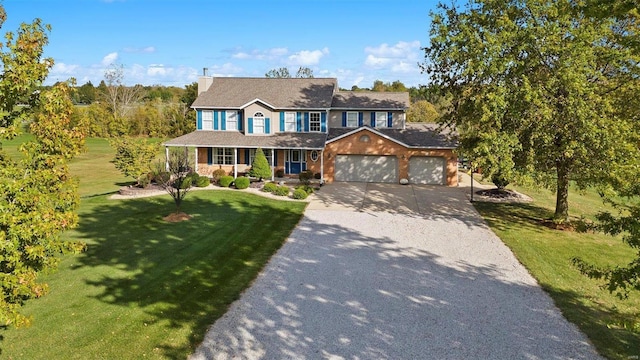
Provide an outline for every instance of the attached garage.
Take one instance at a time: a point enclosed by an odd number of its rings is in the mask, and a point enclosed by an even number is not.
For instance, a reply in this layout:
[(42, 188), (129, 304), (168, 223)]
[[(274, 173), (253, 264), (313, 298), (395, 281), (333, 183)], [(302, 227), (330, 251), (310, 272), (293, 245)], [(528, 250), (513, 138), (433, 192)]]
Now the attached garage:
[(394, 183), (398, 182), (398, 160), (396, 156), (351, 155), (337, 155), (335, 159), (335, 172), (334, 177), (335, 181), (356, 182), (373, 182)]
[(409, 168), (408, 172), (409, 178), (409, 182), (415, 184), (420, 184), (441, 185), (446, 184), (445, 169), (446, 160), (442, 157), (422, 157), (424, 156), (416, 157), (414, 156), (409, 159)]

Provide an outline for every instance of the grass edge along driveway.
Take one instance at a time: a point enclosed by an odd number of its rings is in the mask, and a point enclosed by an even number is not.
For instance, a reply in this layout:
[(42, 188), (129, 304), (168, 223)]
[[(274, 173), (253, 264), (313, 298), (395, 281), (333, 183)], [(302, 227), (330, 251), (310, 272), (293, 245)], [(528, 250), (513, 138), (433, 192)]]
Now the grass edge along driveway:
[[(577, 256), (595, 264), (604, 265), (625, 264), (633, 258), (634, 254), (631, 248), (622, 243), (621, 239), (599, 234), (587, 234), (568, 231), (553, 230), (540, 224), (542, 220), (550, 218), (553, 213), (554, 198), (550, 192), (525, 189), (517, 189), (532, 196), (536, 200), (530, 204), (508, 204), (475, 202), (474, 205), (490, 227), (512, 251), (518, 259), (552, 298), (565, 317), (580, 328), (589, 338), (600, 354), (610, 359), (636, 359), (640, 357), (640, 294), (634, 291), (627, 300), (620, 300), (599, 286), (603, 283), (583, 277), (571, 263), (571, 258)], [(594, 192), (581, 193), (571, 190), (570, 197), (570, 208), (574, 216), (592, 217), (595, 212), (606, 209)]]
[(239, 192), (200, 191), (190, 193), (185, 199), (181, 210), (193, 216), (191, 220), (179, 223), (167, 223), (161, 218), (175, 209), (169, 196), (124, 200), (109, 200), (105, 195), (83, 199), (80, 210), (80, 227), (66, 234), (69, 239), (82, 239), (88, 243), (88, 251), (82, 255), (64, 257), (59, 270), (45, 278), (52, 290), (46, 297), (27, 303), (25, 311), (35, 317), (34, 325), (25, 329), (11, 329), (0, 332), (2, 357), (10, 359), (65, 359), (186, 358), (202, 340), (207, 329), (252, 282), (274, 253), (279, 249), (301, 218), (306, 203), (274, 200)]

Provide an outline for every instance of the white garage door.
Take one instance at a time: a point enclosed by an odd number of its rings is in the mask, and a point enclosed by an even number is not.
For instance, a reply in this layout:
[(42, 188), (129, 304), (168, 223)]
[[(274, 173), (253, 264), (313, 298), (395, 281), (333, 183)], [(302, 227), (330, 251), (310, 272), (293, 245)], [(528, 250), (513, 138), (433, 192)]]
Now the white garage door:
[(415, 184), (430, 184), (445, 185), (445, 158), (441, 157), (412, 157), (409, 161), (409, 182)]
[(335, 161), (335, 174), (334, 176), (336, 181), (358, 182), (381, 182), (394, 183), (398, 181), (398, 162), (395, 156), (350, 155), (337, 155)]

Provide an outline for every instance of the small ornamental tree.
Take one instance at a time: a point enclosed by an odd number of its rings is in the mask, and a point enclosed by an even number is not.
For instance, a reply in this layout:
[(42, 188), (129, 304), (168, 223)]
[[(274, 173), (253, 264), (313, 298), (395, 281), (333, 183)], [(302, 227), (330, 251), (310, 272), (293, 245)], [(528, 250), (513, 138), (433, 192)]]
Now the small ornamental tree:
[(126, 176), (134, 178), (137, 186), (142, 187), (147, 185), (145, 178), (151, 169), (150, 165), (157, 154), (159, 149), (158, 144), (149, 143), (147, 139), (142, 140), (138, 140), (128, 137), (120, 139), (114, 139), (110, 140), (111, 145), (115, 148), (116, 152), (114, 160), (112, 161), (117, 169)]
[(187, 152), (186, 149), (171, 149), (165, 163), (161, 162), (157, 164), (156, 173), (168, 172), (170, 176), (162, 177), (157, 178), (158, 185), (162, 187), (173, 199), (176, 206), (176, 214), (180, 212), (180, 208), (182, 201), (190, 190), (190, 186), (185, 187), (181, 186), (187, 178), (192, 176), (192, 170), (191, 161)]
[(255, 177), (262, 181), (263, 178), (267, 178), (271, 177), (271, 168), (269, 163), (261, 148), (257, 148), (255, 156), (249, 174), (250, 176)]

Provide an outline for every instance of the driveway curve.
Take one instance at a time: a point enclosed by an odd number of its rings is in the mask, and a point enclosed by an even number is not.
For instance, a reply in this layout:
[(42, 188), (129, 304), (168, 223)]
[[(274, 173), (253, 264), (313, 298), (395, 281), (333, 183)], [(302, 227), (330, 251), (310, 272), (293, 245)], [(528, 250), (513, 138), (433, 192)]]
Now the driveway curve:
[[(365, 190), (358, 193), (352, 191), (350, 197), (338, 197), (345, 188), (332, 184), (322, 189), (312, 201), (300, 223), (254, 283), (208, 331), (204, 340), (191, 359), (503, 359), (600, 359), (586, 338), (575, 326), (564, 319), (553, 303), (503, 243), (490, 231), (459, 189), (438, 187), (411, 187), (415, 205), (409, 198), (408, 187), (395, 186), (386, 198), (379, 185), (355, 185)], [(400, 195), (392, 195), (395, 190), (406, 195), (404, 204)]]

